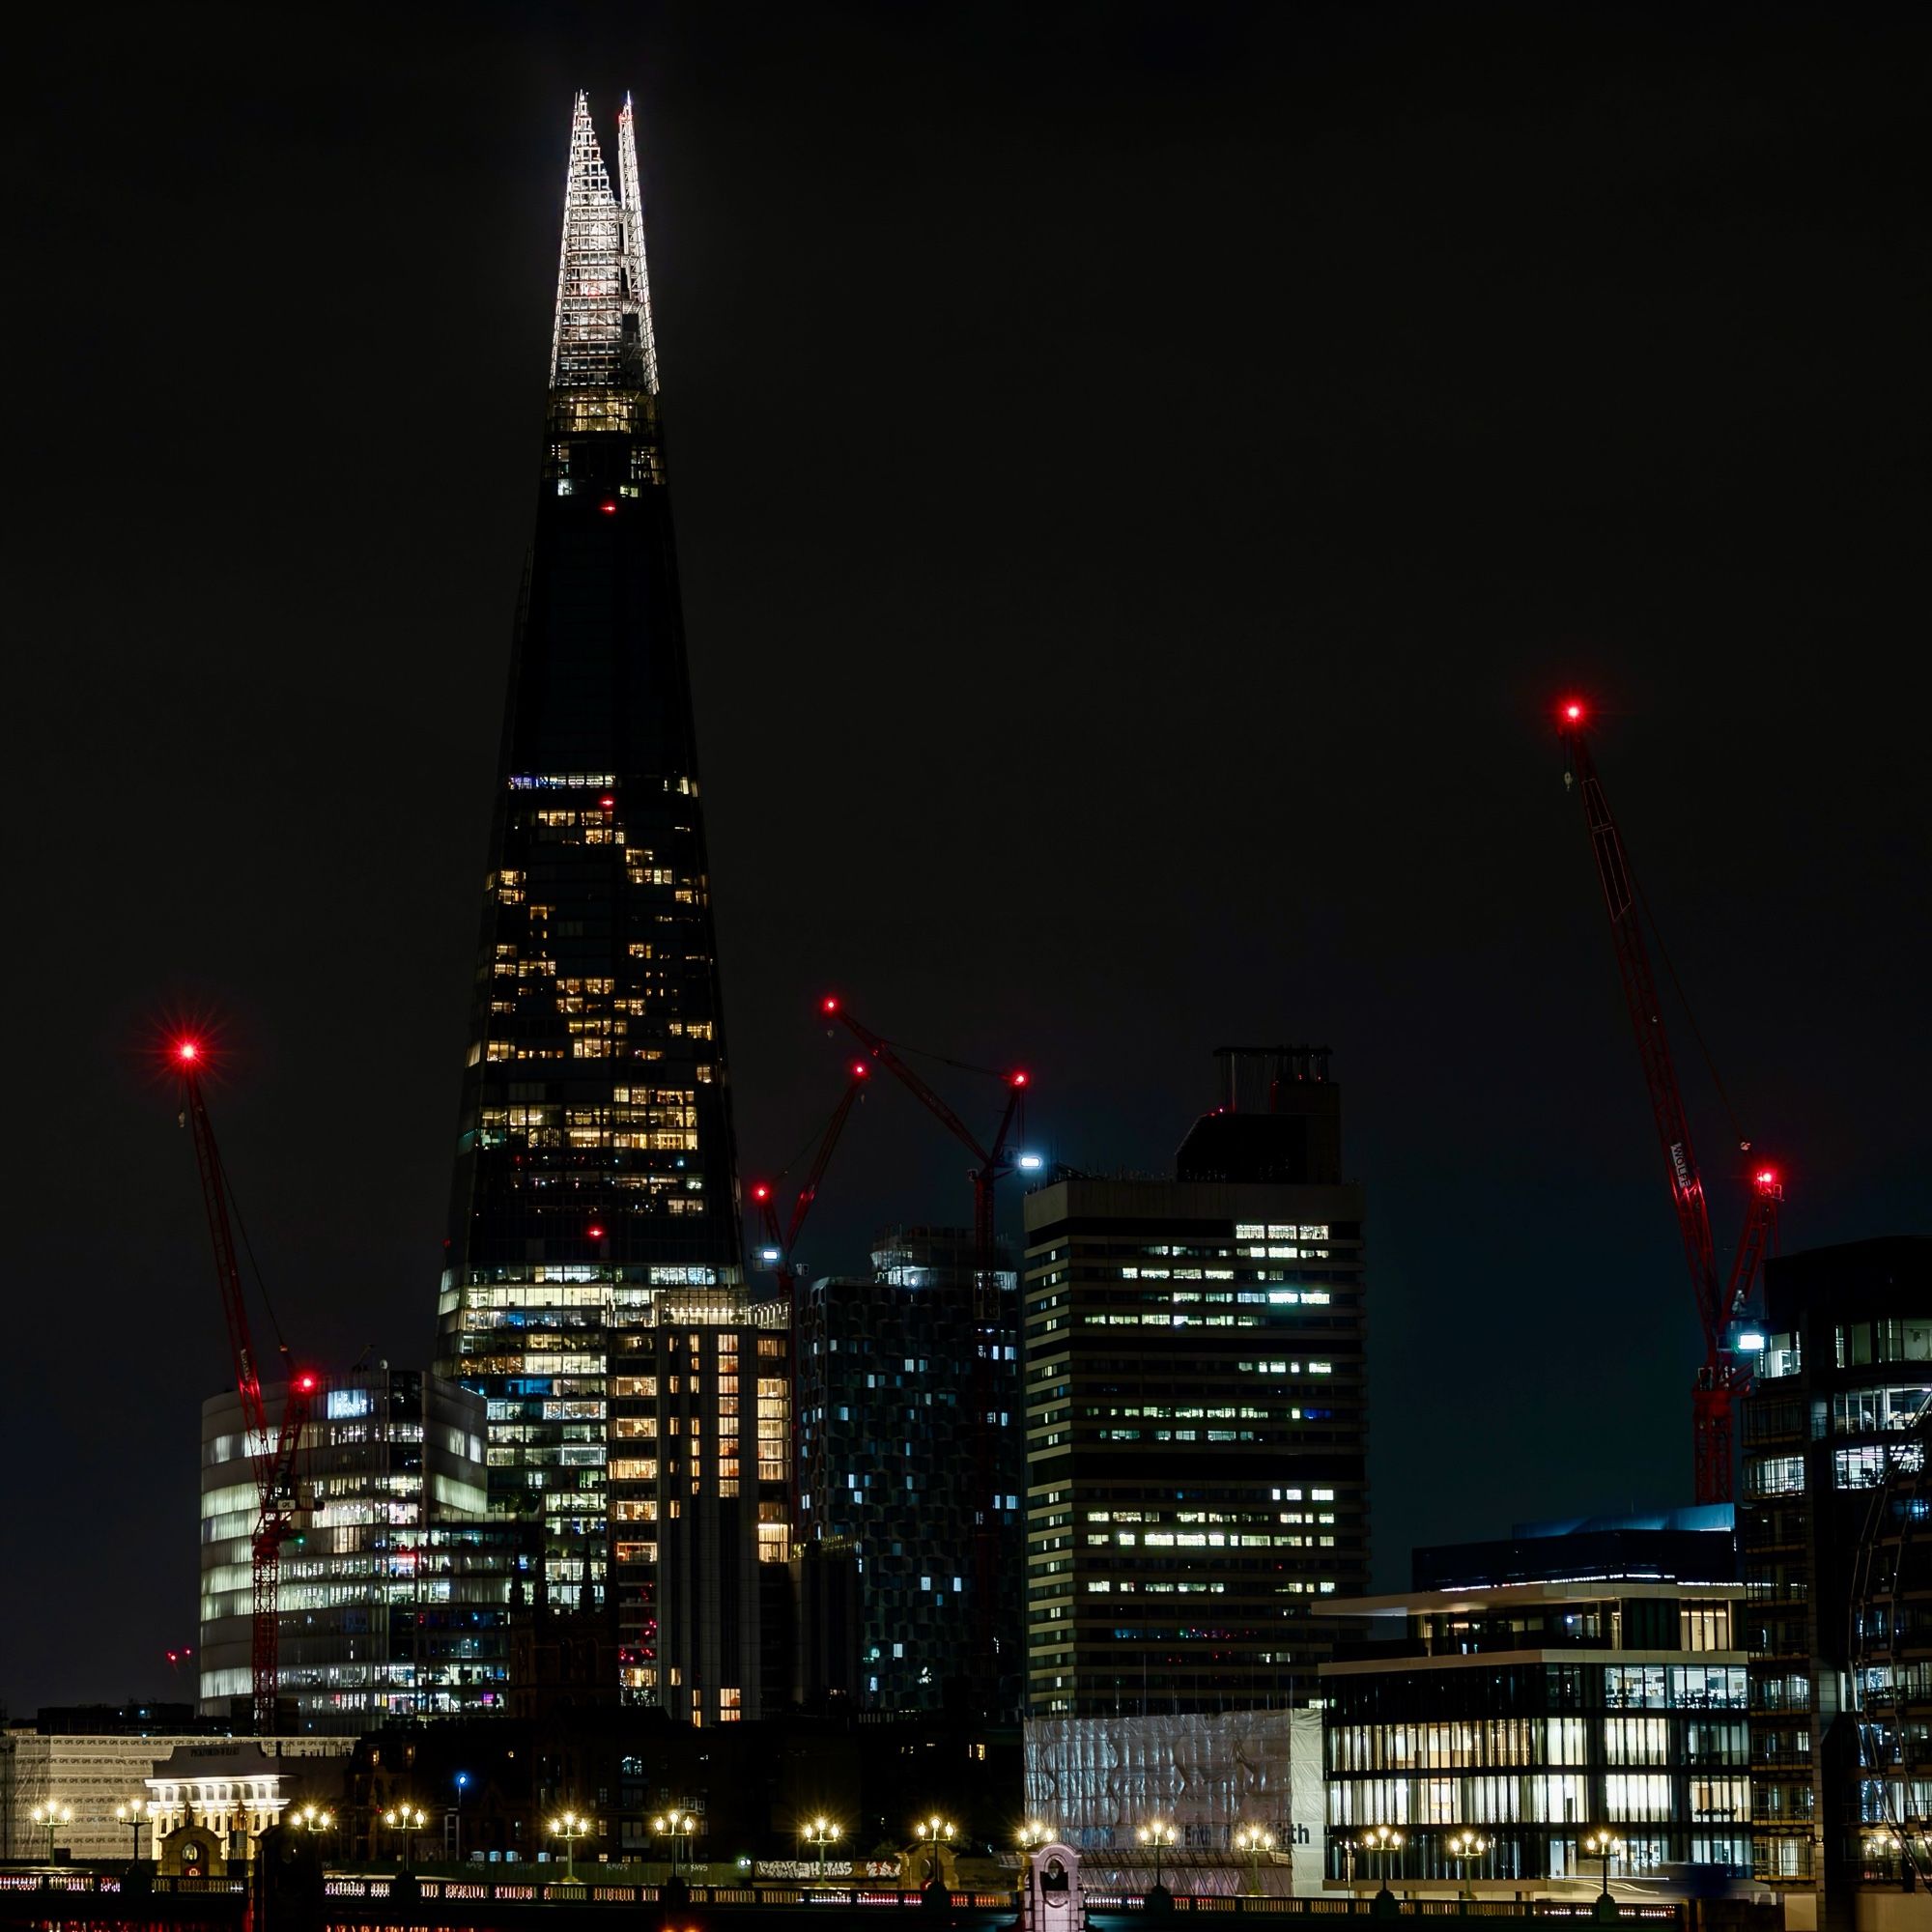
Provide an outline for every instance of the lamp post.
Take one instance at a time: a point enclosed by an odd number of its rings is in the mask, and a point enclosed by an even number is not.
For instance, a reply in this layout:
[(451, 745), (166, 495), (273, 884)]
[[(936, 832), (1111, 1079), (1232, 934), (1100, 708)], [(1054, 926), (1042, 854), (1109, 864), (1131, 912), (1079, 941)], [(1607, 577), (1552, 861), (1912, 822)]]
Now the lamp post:
[(1623, 1850), (1623, 1843), (1608, 1828), (1591, 1832), (1582, 1839), (1580, 1848), (1586, 1856), (1601, 1859), (1603, 1875), (1600, 1902), (1606, 1903), (1610, 1902), (1609, 1874), (1611, 1859)]
[(335, 1827), (332, 1813), (310, 1803), (304, 1805), (295, 1814), (296, 1820), (307, 1833), (314, 1833), (330, 1831)]
[(1261, 1856), (1265, 1851), (1272, 1852), (1276, 1841), (1273, 1833), (1262, 1826), (1243, 1826), (1235, 1833), (1234, 1842), (1236, 1849), (1248, 1855), (1251, 1867), (1251, 1893), (1258, 1898), (1262, 1893), (1259, 1872)]
[(1474, 1862), (1486, 1855), (1492, 1847), (1492, 1842), (1471, 1829), (1465, 1828), (1448, 1835), (1444, 1848), (1447, 1856), (1456, 1862), (1464, 1882), (1459, 1894), (1465, 1898), (1474, 1898), (1473, 1884), (1469, 1882), (1469, 1874)]
[(32, 1816), (36, 1824), (44, 1824), (47, 1833), (47, 1860), (50, 1865), (55, 1861), (55, 1837), (58, 1827), (72, 1822), (71, 1806), (54, 1800), (33, 1808)]
[(140, 1832), (148, 1807), (146, 1801), (135, 1800), (117, 1804), (115, 1814), (117, 1819), (129, 1825), (131, 1835), (131, 1860), (138, 1863), (140, 1856)]
[(574, 1883), (574, 1846), (576, 1838), (585, 1834), (590, 1821), (584, 1816), (567, 1811), (553, 1818), (549, 1826), (551, 1833), (563, 1838), (566, 1849), (566, 1879)]
[(460, 1864), (463, 1860), (461, 1834), (463, 1799), (470, 1779), (468, 1772), (458, 1772), (454, 1777), (456, 1796), (454, 1812), (455, 1826), (455, 1861)]
[(1378, 1825), (1365, 1830), (1355, 1847), (1370, 1858), (1380, 1857), (1383, 1861), (1381, 1892), (1390, 1892), (1388, 1860), (1398, 1854), (1405, 1841), (1401, 1833), (1386, 1825)]
[(816, 1844), (818, 1849), (818, 1876), (822, 1885), (825, 1875), (826, 1849), (829, 1844), (838, 1840), (841, 1833), (840, 1825), (820, 1814), (810, 1821), (803, 1833), (808, 1840)]
[(916, 1828), (916, 1837), (930, 1845), (929, 1883), (937, 1883), (941, 1875), (940, 1858), (942, 1844), (950, 1843), (955, 1834), (955, 1829), (952, 1823), (935, 1814), (919, 1822)]
[(1152, 1846), (1154, 1853), (1155, 1870), (1154, 1889), (1162, 1890), (1163, 1850), (1177, 1843), (1176, 1830), (1170, 1821), (1155, 1819), (1138, 1828), (1136, 1835), (1140, 1844)]
[(418, 1807), (405, 1804), (392, 1807), (383, 1814), (383, 1823), (390, 1829), (401, 1833), (403, 1840), (403, 1854), (402, 1868), (405, 1875), (410, 1872), (412, 1865), (412, 1835), (426, 1823), (426, 1813)]
[(673, 1878), (678, 1874), (678, 1839), (687, 1838), (696, 1832), (697, 1820), (688, 1811), (674, 1810), (653, 1819), (653, 1832), (668, 1838), (670, 1850), (670, 1871)]

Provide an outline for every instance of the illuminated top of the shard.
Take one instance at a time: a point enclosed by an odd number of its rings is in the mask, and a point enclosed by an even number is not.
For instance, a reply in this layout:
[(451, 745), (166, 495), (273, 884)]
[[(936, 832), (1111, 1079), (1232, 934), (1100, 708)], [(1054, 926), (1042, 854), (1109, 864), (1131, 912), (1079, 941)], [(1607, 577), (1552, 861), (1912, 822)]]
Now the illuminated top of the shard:
[(586, 94), (579, 92), (574, 106), (551, 375), (552, 389), (629, 389), (655, 394), (659, 386), (644, 252), (642, 213), (632, 101), (627, 94), (618, 121), (618, 190), (615, 194), (595, 133)]

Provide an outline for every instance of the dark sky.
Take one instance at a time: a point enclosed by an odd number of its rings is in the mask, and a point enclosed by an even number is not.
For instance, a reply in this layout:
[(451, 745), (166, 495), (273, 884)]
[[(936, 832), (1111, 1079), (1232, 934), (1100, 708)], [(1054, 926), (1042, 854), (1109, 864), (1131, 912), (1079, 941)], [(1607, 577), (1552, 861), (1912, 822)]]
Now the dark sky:
[[(1081, 1166), (1159, 1169), (1211, 1093), (1210, 1048), (1224, 1040), (1326, 1040), (1345, 1093), (1348, 1167), (1371, 1188), (1376, 1562), (1400, 1586), (1411, 1544), (1500, 1531), (1517, 1518), (1687, 1499), (1694, 1320), (1584, 840), (1546, 706), (1574, 686), (1603, 706), (1597, 752), (1651, 900), (1742, 1120), (1790, 1170), (1786, 1246), (1932, 1229), (1926, 1190), (1925, 362), (1921, 12), (1847, 7), (713, 7), (62, 11), (12, 66), (5, 108), (9, 1004), (14, 1016), (0, 1401), (0, 1697), (13, 1705), (170, 1690), (163, 1647), (194, 1639), (198, 1404), (227, 1373), (189, 1148), (150, 1049), (170, 1013), (213, 1021), (224, 1054), (212, 1103), (285, 1328), (317, 1360), (427, 1357), (512, 605), (532, 515), (571, 90), (588, 86), (603, 128), (635, 87), (744, 1167), (782, 1163), (837, 1098), (842, 1058), (813, 1011), (827, 986), (895, 1038), (1034, 1073), (1036, 1140)], [(893, 1090), (856, 1119), (806, 1249), (817, 1266), (853, 1265), (878, 1220), (965, 1217), (964, 1156)], [(1681, 1027), (1680, 1051), (1726, 1247), (1738, 1222), (1728, 1122)], [(956, 1077), (989, 1126), (996, 1095)]]

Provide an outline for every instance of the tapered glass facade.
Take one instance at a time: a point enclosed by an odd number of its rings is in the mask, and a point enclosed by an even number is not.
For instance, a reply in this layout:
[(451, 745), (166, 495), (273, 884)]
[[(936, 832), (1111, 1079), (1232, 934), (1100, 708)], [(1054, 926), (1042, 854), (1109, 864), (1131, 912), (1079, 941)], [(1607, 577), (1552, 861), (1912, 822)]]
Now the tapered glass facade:
[(630, 104), (619, 120), (619, 183), (613, 188), (582, 97), (573, 126), (546, 438), (533, 540), (517, 622), (481, 919), (440, 1321), (440, 1366), (488, 1399), (490, 1509), (537, 1526), (554, 1588), (576, 1587), (583, 1568), (618, 1621), (627, 1690), (684, 1716), (714, 1719), (756, 1706), (757, 1584), (748, 1566), (786, 1555), (784, 1468), (760, 1482), (755, 1321), (745, 1302), (718, 973), (689, 680), (664, 451)]

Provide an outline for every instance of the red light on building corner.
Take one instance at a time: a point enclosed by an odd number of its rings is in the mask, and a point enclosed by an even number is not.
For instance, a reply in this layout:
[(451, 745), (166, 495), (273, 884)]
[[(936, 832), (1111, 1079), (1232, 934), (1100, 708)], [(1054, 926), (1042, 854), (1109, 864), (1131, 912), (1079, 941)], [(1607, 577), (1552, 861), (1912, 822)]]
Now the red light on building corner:
[(592, 1224), (587, 1231), (590, 1239), (603, 1239), (606, 1232), (603, 1226), (598, 1224)]
[(613, 810), (615, 803), (614, 796), (607, 794), (600, 797), (599, 802), (600, 809), (607, 811)]
[(617, 507), (615, 500), (606, 500), (600, 506), (603, 514), (615, 514)]

